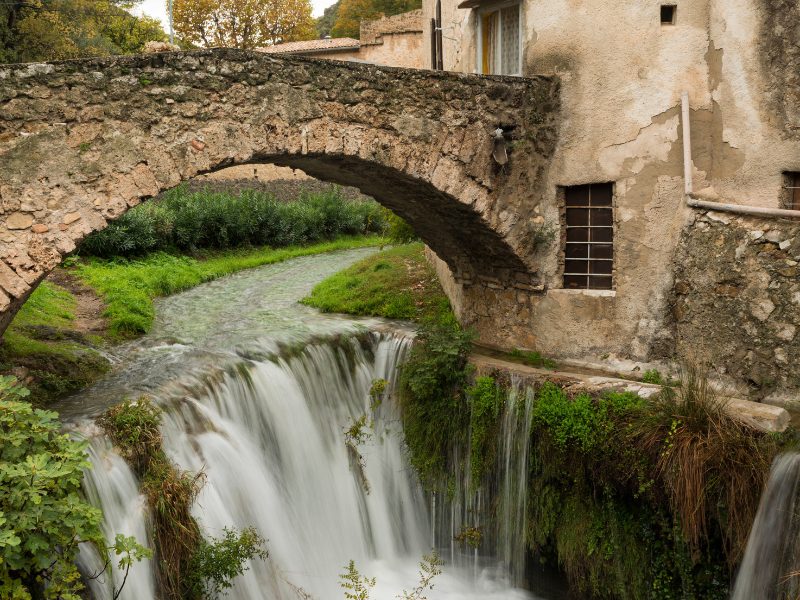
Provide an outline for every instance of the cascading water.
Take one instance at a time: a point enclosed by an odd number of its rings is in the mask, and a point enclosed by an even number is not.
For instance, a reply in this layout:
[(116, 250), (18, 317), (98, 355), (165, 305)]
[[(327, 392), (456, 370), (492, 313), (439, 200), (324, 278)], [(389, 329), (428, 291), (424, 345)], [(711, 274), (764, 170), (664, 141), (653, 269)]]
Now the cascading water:
[[(406, 458), (399, 416), (389, 394), (375, 407), (369, 392), (374, 379), (387, 379), (391, 387), (410, 343), (408, 336), (388, 333), (358, 333), (354, 322), (321, 317), (295, 303), (313, 283), (313, 279), (291, 295), (285, 289), (294, 282), (290, 266), (275, 266), (231, 278), (226, 286), (210, 284), (164, 301), (158, 310), (171, 316), (168, 324), (158, 325), (148, 344), (134, 348), (132, 366), (112, 384), (98, 387), (97, 397), (80, 403), (97, 412), (110, 399), (146, 391), (163, 407), (162, 432), (165, 452), (182, 470), (205, 472), (205, 482), (192, 511), (206, 537), (221, 537), (224, 528), (255, 527), (267, 541), (268, 561), (254, 561), (228, 594), (234, 600), (314, 598), (318, 600), (342, 599), (339, 576), (352, 558), (362, 574), (378, 579), (372, 600), (392, 599), (418, 582), (418, 560), (435, 545), (447, 549), (458, 521), (432, 523), (429, 505)], [(520, 573), (526, 463), (530, 400), (523, 393), (508, 402), (498, 463), (499, 521), (492, 535), (497, 557), (464, 562), (457, 551), (444, 556), (447, 562), (429, 599), (493, 599), (532, 598), (532, 594), (512, 587), (508, 575)], [(147, 517), (133, 475), (100, 433), (92, 441), (93, 472), (87, 477), (87, 497), (104, 511), (108, 536), (121, 531), (147, 542)], [(291, 309), (299, 314), (305, 334), (282, 340), (244, 330), (241, 324), (261, 309), (245, 291), (255, 286), (261, 291), (257, 299), (284, 323)], [(121, 599), (152, 600), (158, 597), (151, 560), (131, 571)], [(370, 423), (368, 440), (356, 448), (363, 459), (363, 474), (348, 447), (344, 430), (364, 414)], [(273, 351), (287, 340), (296, 343), (321, 329), (340, 336), (326, 341), (299, 344), (302, 350)], [(226, 321), (213, 328), (208, 305), (238, 316), (230, 338), (224, 336)], [(112, 585), (95, 581), (90, 587), (95, 600), (111, 600)], [(103, 561), (86, 551), (81, 557), (83, 572), (96, 572)], [(287, 285), (264, 285), (268, 269), (277, 270)], [(194, 337), (173, 339), (183, 320)], [(342, 267), (342, 260), (319, 259), (330, 261), (330, 272)], [(277, 288), (281, 298), (261, 298)], [(214, 294), (214, 303), (203, 302), (209, 292)], [(295, 272), (310, 270), (299, 261)], [(81, 415), (74, 404), (67, 413)], [(165, 373), (152, 375), (158, 364)], [(236, 346), (235, 354), (220, 350)]]
[(800, 521), (798, 513), (798, 495), (800, 491), (800, 453), (788, 453), (778, 456), (774, 461), (768, 482), (760, 502), (756, 518), (752, 526), (744, 556), (735, 585), (732, 600), (775, 600), (794, 599), (800, 597)]
[[(84, 486), (86, 497), (94, 506), (103, 507), (103, 533), (108, 545), (112, 544), (117, 533), (134, 537), (141, 543), (150, 546), (148, 509), (144, 497), (139, 494), (136, 477), (125, 461), (116, 453), (107, 439), (94, 428), (89, 432), (83, 432), (91, 437), (92, 442), (89, 448), (89, 458), (94, 468), (86, 473)], [(88, 576), (88, 587), (94, 598), (113, 598), (114, 591), (121, 589), (119, 600), (132, 600), (153, 598), (155, 594), (155, 578), (150, 565), (146, 563), (134, 563), (126, 579), (120, 569), (113, 570), (111, 577), (105, 570), (105, 561), (92, 546), (84, 544), (80, 547), (79, 561), (83, 573)]]
[[(502, 412), (496, 463), (492, 472), (476, 485), (472, 480), (468, 453), (465, 448), (456, 447), (452, 449), (451, 464), (460, 465), (460, 476), (452, 482), (448, 492), (436, 494), (432, 500), (431, 510), (433, 515), (436, 546), (443, 549), (450, 562), (479, 573), (483, 569), (491, 571), (495, 580), (504, 580), (520, 586), (524, 581), (526, 548), (524, 530), (527, 506), (527, 483), (533, 399), (532, 391), (515, 380), (511, 384)], [(483, 556), (467, 541), (456, 541), (466, 535), (468, 541), (471, 532), (474, 540), (480, 539), (479, 547), (492, 549), (491, 556)], [(440, 488), (448, 488), (444, 481)]]

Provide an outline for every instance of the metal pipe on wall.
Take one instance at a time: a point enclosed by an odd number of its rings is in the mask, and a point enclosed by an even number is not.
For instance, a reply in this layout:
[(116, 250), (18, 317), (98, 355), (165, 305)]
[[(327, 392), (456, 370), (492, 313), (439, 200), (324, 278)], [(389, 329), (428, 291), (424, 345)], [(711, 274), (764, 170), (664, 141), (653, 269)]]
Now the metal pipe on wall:
[(683, 92), (681, 99), (684, 172), (686, 204), (691, 208), (729, 212), (740, 214), (790, 218), (800, 218), (800, 210), (783, 209), (762, 207), (698, 200), (693, 190), (693, 186), (691, 142), (690, 109), (688, 92)]

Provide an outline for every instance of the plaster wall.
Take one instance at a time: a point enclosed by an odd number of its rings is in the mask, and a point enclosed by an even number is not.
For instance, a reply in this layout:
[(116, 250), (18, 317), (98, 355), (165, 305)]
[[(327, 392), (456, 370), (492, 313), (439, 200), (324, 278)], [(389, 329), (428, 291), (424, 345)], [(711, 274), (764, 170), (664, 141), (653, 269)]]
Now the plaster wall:
[[(723, 201), (778, 207), (783, 170), (800, 170), (800, 144), (797, 114), (780, 94), (768, 101), (769, 91), (790, 67), (800, 68), (795, 56), (781, 48), (786, 24), (800, 24), (800, 4), (778, 0), (670, 0), (678, 6), (675, 25), (660, 24), (660, 2), (625, 0), (522, 0), (523, 75), (556, 74), (561, 81), (562, 116), (558, 145), (541, 187), (526, 200), (529, 218), (556, 232), (551, 242), (538, 253), (545, 292), (526, 294), (517, 290), (479, 290), (464, 285), (449, 290), (464, 315), (471, 315), (484, 342), (509, 346), (509, 341), (556, 356), (600, 359), (609, 355), (643, 360), (675, 350), (675, 340), (667, 324), (668, 302), (673, 282), (673, 257), (683, 228), (694, 218), (684, 201), (680, 98), (683, 91), (690, 93), (695, 190), (713, 186)], [(614, 291), (563, 290), (562, 190), (565, 185), (614, 182), (615, 234)], [(457, 0), (442, 0), (443, 53), (445, 69), (475, 73), (477, 9), (457, 9)], [(772, 14), (785, 8), (784, 31), (772, 31), (771, 58), (765, 62), (765, 33)], [(435, 0), (423, 0), (423, 54), (429, 62), (430, 19), (434, 16)], [(770, 72), (766, 63), (780, 63)]]

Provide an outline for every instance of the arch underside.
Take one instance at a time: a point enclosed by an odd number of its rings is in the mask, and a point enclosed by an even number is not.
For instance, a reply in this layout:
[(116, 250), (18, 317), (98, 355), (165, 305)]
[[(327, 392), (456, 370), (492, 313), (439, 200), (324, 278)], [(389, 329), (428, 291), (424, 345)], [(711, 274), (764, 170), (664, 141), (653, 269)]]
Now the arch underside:
[(416, 233), (450, 268), (457, 280), (468, 283), (479, 279), (496, 280), (505, 272), (527, 272), (528, 268), (499, 234), (488, 226), (476, 211), (428, 183), (382, 165), (347, 156), (319, 155), (288, 155), (264, 157), (263, 162), (300, 169), (315, 178), (345, 186), (357, 188), (406, 220)]

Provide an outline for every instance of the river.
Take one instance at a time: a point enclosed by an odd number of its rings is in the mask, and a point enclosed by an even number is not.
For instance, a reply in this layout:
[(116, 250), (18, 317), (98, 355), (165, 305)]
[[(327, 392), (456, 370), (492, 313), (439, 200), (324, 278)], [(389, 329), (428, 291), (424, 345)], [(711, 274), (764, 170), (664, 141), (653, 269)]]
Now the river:
[[(56, 407), (69, 427), (90, 439), (93, 468), (86, 477), (86, 497), (105, 512), (104, 530), (110, 541), (116, 533), (126, 533), (150, 544), (147, 509), (133, 474), (92, 420), (105, 409), (127, 397), (150, 396), (164, 409), (162, 428), (165, 452), (182, 469), (205, 473), (206, 481), (192, 511), (206, 536), (219, 537), (225, 528), (255, 526), (267, 542), (269, 560), (254, 562), (229, 593), (231, 600), (315, 598), (325, 600), (344, 598), (338, 576), (352, 559), (362, 574), (378, 580), (371, 599), (387, 600), (416, 585), (419, 558), (436, 546), (446, 563), (428, 599), (561, 599), (564, 591), (544, 577), (533, 577), (535, 592), (514, 586), (524, 579), (524, 492), (515, 485), (527, 464), (517, 442), (529, 433), (510, 423), (503, 433), (500, 514), (489, 552), (463, 549), (452, 540), (455, 529), (475, 507), (426, 497), (408, 464), (396, 407), (389, 401), (371, 410), (369, 390), (375, 378), (387, 379), (392, 387), (411, 342), (411, 330), (379, 319), (356, 319), (322, 314), (298, 303), (319, 281), (375, 251), (362, 249), (301, 258), (245, 271), (156, 302), (157, 319), (150, 335), (114, 349), (115, 370), (101, 382)], [(134, 566), (120, 600), (149, 600), (157, 597), (154, 570), (149, 560)], [(352, 465), (343, 433), (349, 424), (367, 412), (375, 419), (368, 438), (359, 448), (364, 460), (363, 476)], [(112, 581), (101, 579), (91, 582), (90, 591), (95, 600), (111, 599)], [(103, 561), (85, 548), (80, 559), (86, 572), (97, 572)]]

